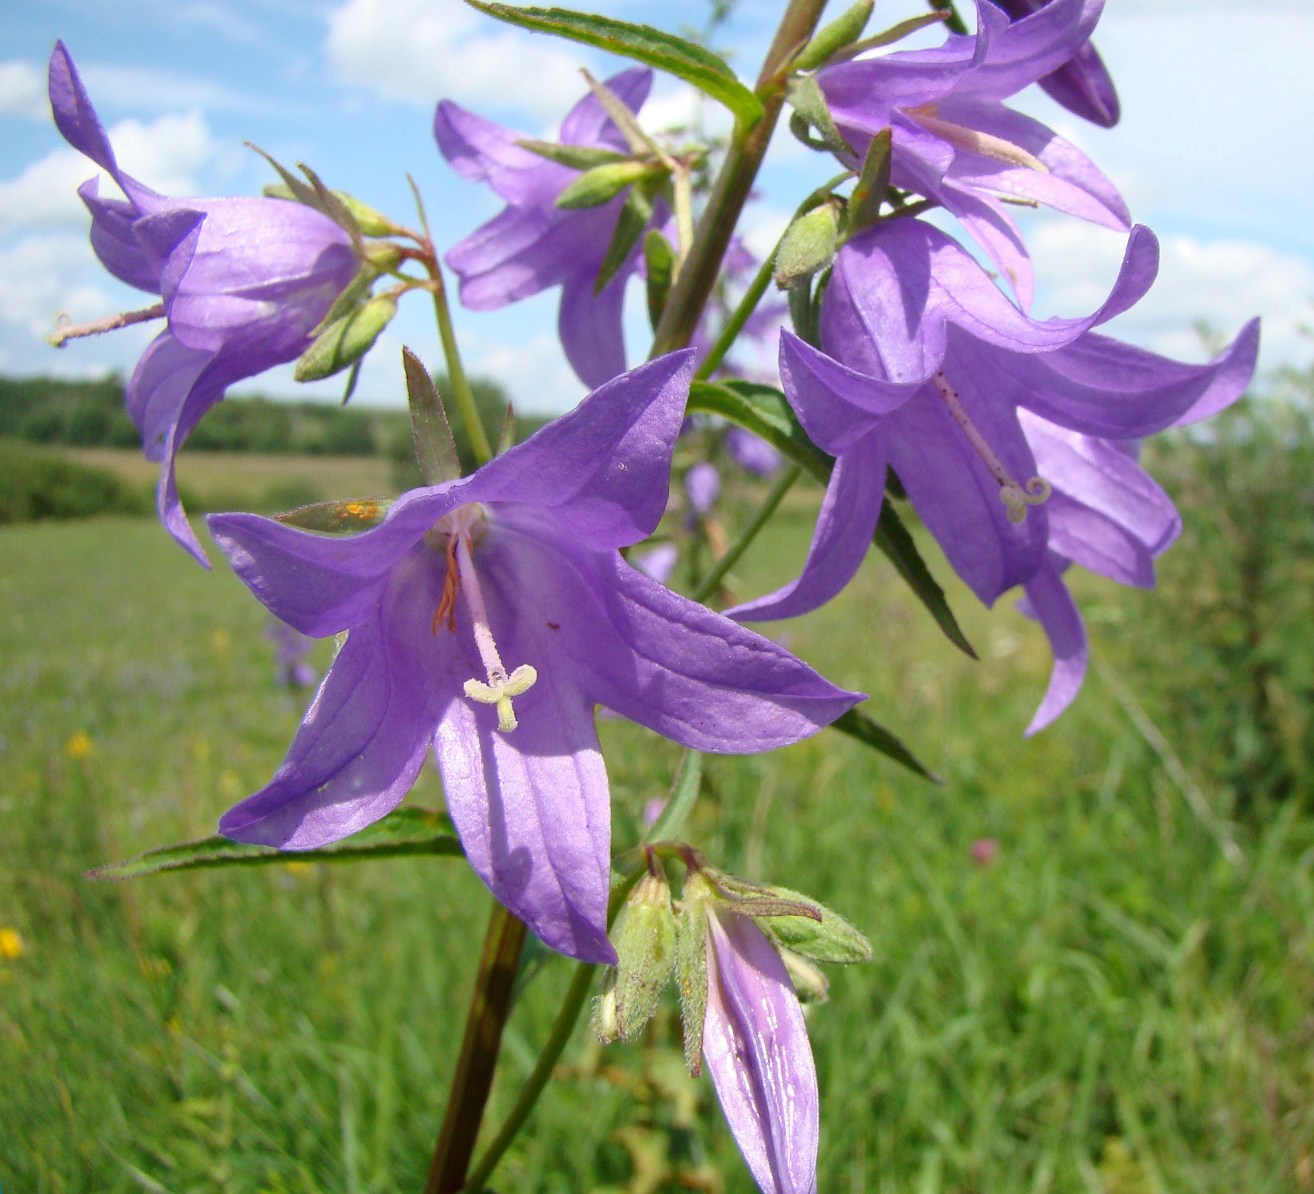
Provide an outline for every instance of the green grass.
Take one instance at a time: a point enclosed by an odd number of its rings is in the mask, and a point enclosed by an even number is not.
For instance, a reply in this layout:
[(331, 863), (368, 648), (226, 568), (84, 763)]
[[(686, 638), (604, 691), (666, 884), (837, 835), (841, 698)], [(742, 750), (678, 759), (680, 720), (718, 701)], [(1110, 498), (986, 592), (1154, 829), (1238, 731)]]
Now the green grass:
[[(1314, 824), (1306, 791), (1271, 816), (1233, 827), (1211, 775), (1194, 772), (1188, 742), (1170, 742), (1187, 772), (1176, 777), (1098, 675), (1058, 726), (1028, 742), (1020, 737), (1043, 688), (1049, 659), (1039, 630), (1007, 608), (988, 615), (951, 591), (981, 663), (955, 652), (879, 561), (824, 615), (774, 629), (835, 681), (872, 692), (871, 710), (946, 779), (937, 789), (831, 733), (765, 758), (709, 760), (707, 790), (687, 833), (722, 866), (815, 894), (872, 936), (873, 963), (830, 973), (832, 1002), (809, 1013), (823, 1094), (822, 1191), (1020, 1191), (1289, 1191), (1314, 1188), (1314, 940)], [(0, 927), (18, 931), (25, 951), (0, 963), (0, 1185), (10, 1192), (419, 1190), (441, 1113), (487, 907), (483, 889), (458, 859), (169, 875), (117, 885), (84, 881), (86, 868), (161, 843), (210, 833), (220, 812), (269, 778), (300, 718), (305, 701), (276, 687), (264, 612), (222, 566), (204, 574), (149, 520), (104, 520), (0, 530)], [(676, 1170), (734, 1194), (752, 1190), (705, 1082), (680, 1076), (669, 1008), (643, 1045), (596, 1047), (582, 1028), (532, 1122), (494, 1180), (501, 1191), (672, 1190)], [(632, 840), (645, 800), (663, 791), (678, 752), (631, 726), (603, 723), (619, 845)], [(1083, 596), (1099, 659), (1134, 697), (1148, 691), (1156, 662), (1133, 596), (1092, 584)], [(545, 1033), (569, 968), (553, 961), (531, 983), (514, 1016), (489, 1118), (500, 1120)], [(806, 544), (806, 501), (740, 567), (745, 595), (787, 578)], [(974, 864), (970, 845), (985, 836), (1000, 843), (993, 865)], [(411, 800), (440, 804), (437, 777), (427, 769)], [(649, 1155), (657, 1184), (634, 1184), (633, 1160)]]

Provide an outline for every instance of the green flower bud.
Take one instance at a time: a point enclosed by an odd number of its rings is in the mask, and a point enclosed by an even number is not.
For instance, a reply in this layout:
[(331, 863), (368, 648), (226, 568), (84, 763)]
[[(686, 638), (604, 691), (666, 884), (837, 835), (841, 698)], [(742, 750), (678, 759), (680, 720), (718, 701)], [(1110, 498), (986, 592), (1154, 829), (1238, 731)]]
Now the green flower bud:
[(558, 195), (555, 203), (558, 208), (570, 210), (599, 206), (606, 203), (653, 170), (653, 164), (632, 160), (597, 165), (584, 172)]
[(663, 877), (647, 874), (639, 881), (621, 911), (611, 935), (618, 957), (613, 986), (615, 1035), (624, 1040), (635, 1039), (654, 1014), (661, 993), (671, 976), (675, 961), (677, 929), (668, 886)]
[(310, 346), (297, 361), (293, 377), (298, 381), (311, 381), (328, 377), (354, 364), (370, 349), (396, 313), (397, 303), (395, 296), (384, 294), (369, 299), (354, 310), (337, 318), (320, 331)]
[(815, 920), (809, 915), (771, 915), (759, 922), (766, 933), (785, 949), (815, 961), (845, 964), (869, 961), (872, 955), (871, 945), (864, 935), (833, 911), (801, 894), (782, 887), (771, 887), (770, 891), (779, 898), (806, 904), (820, 916)]
[(706, 1010), (708, 981), (707, 966), (707, 902), (715, 897), (715, 889), (698, 872), (689, 873), (684, 885), (681, 911), (677, 922), (676, 963), (677, 980), (680, 994), (686, 1067), (694, 1078), (701, 1074), (703, 1030)]
[(783, 236), (775, 258), (774, 279), (780, 288), (793, 288), (830, 263), (836, 249), (839, 223), (837, 207), (830, 203), (825, 203), (794, 220)]
[(344, 206), (354, 219), (360, 231), (366, 236), (377, 237), (387, 236), (399, 230), (396, 224), (374, 208), (351, 195), (343, 191), (335, 189), (332, 193), (339, 202)]
[(874, 0), (860, 0), (833, 21), (822, 27), (793, 61), (794, 70), (807, 71), (820, 66), (834, 54), (860, 38), (874, 9)]

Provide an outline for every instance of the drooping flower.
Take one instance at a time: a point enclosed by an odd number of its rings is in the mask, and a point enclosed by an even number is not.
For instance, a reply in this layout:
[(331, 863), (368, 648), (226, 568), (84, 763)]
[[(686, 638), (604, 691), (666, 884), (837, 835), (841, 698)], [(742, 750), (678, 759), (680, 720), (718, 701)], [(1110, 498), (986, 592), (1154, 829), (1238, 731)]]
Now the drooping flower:
[[(1079, 47), (1067, 62), (1038, 80), (1040, 86), (1056, 102), (1073, 113), (1102, 127), (1112, 128), (1120, 119), (1120, 105), (1114, 84), (1100, 56), (1091, 43), (1087, 42)], [(1051, 0), (991, 0), (994, 4), (1005, 12), (1015, 21), (1025, 18), (1046, 5)]]
[(758, 1186), (769, 1194), (811, 1194), (815, 1192), (819, 1131), (819, 1099), (815, 1067), (800, 1003), (781, 956), (752, 918), (708, 902), (706, 943), (707, 997), (702, 1039), (703, 1058), (731, 1131)]
[[(1130, 483), (1125, 474), (1081, 475), (1063, 458), (1051, 454), (1053, 477), (1040, 466), (1019, 412), (1029, 411), (1057, 427), (1095, 440), (1132, 440), (1222, 408), (1240, 395), (1253, 372), (1259, 335), (1257, 321), (1247, 325), (1229, 348), (1207, 365), (1184, 364), (1094, 333), (1091, 329), (1131, 306), (1146, 292), (1157, 271), (1157, 241), (1146, 228), (1133, 229), (1122, 268), (1107, 301), (1088, 318), (1034, 320), (1010, 303), (985, 270), (946, 234), (915, 220), (899, 220), (851, 240), (839, 253), (819, 316), (822, 352), (789, 335), (782, 340), (781, 369), (787, 395), (813, 440), (837, 459), (801, 577), (773, 593), (730, 612), (743, 620), (797, 616), (834, 597), (863, 561), (882, 505), (887, 465), (893, 468), (922, 519), (960, 575), (986, 605), (1020, 583), (1040, 608), (1058, 611), (1058, 574), (1046, 572), (1051, 550), (1050, 508), (1044, 498), (1056, 491), (1060, 532), (1074, 526), (1064, 494), (1081, 503), (1098, 503), (1094, 487), (1114, 491)], [(1047, 630), (1063, 627), (1063, 644), (1071, 644), (1073, 607), (1046, 621)], [(1047, 718), (1067, 701), (1046, 701)], [(1098, 498), (1109, 503), (1127, 496), (1109, 492)]]
[(160, 296), (166, 327), (147, 348), (126, 387), (126, 407), (142, 435), (146, 456), (162, 464), (157, 497), (160, 518), (172, 535), (203, 564), (207, 559), (180, 506), (175, 475), (176, 455), (204, 413), (223, 398), (227, 386), (299, 357), (311, 344), (311, 333), (360, 267), (346, 232), (326, 216), (298, 203), (270, 198), (173, 199), (157, 194), (120, 169), (111, 146), (65, 46), (58, 42), (49, 63), (49, 93), (56, 125), (69, 144), (108, 172), (126, 198), (102, 198), (95, 177), (78, 189), (92, 215), (91, 244), (108, 271), (127, 284)]
[(1005, 275), (1024, 308), (1030, 306), (1034, 285), (1032, 267), (1018, 228), (1001, 197), (1047, 206), (1116, 230), (1127, 230), (1131, 219), (1115, 187), (1082, 152), (1040, 122), (1009, 109), (1001, 101), (1062, 67), (1086, 44), (1102, 10), (1104, 0), (1053, 0), (1035, 13), (1014, 22), (990, 0), (977, 0), (977, 33), (967, 36), (949, 33), (943, 46), (844, 62), (823, 68), (816, 75), (839, 130), (858, 155), (864, 154), (872, 136), (888, 127), (891, 131), (892, 184), (938, 202), (957, 217)]
[[(639, 266), (638, 246), (600, 293), (594, 290), (625, 199), (624, 193), (599, 206), (568, 210), (556, 206), (557, 197), (580, 176), (579, 171), (544, 157), (519, 144), (526, 136), (486, 120), (447, 100), (437, 106), (434, 128), (439, 148), (456, 171), (470, 180), (485, 182), (508, 204), (498, 215), (458, 243), (446, 255), (447, 264), (459, 276), (461, 303), (473, 310), (493, 310), (552, 287), (561, 286), (558, 335), (571, 366), (584, 383), (595, 388), (626, 368), (622, 313), (625, 284)], [(567, 113), (560, 130), (561, 144), (628, 152), (625, 138), (592, 92)], [(607, 80), (605, 86), (633, 111), (638, 112), (650, 89), (653, 75), (646, 69), (630, 69)]]
[(310, 636), (348, 635), (272, 783), (225, 814), (219, 828), (229, 837), (299, 850), (339, 839), (382, 817), (405, 797), (433, 742), (451, 813), (469, 860), (495, 895), (555, 949), (590, 961), (613, 960), (605, 932), (610, 860), (608, 785), (594, 725), (594, 704), (602, 704), (686, 746), (729, 753), (757, 752), (807, 737), (861, 698), (834, 687), (781, 647), (664, 588), (625, 563), (617, 549), (648, 538), (664, 511), (671, 457), (686, 401), (692, 364), (688, 351), (658, 359), (612, 381), (567, 415), (465, 478), (411, 491), (393, 505), (381, 525), (350, 538), (321, 536), (249, 514), (213, 515), (210, 528), (245, 583), (281, 619)]

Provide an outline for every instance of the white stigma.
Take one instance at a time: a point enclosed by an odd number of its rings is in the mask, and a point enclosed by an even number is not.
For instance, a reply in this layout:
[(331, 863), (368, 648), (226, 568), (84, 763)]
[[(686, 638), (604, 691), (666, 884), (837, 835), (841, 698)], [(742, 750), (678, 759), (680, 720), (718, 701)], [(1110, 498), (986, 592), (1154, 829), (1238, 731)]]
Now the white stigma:
[(959, 398), (942, 371), (937, 370), (933, 378), (934, 385), (948, 408), (951, 415), (1000, 487), (1000, 496), (1007, 510), (1006, 516), (1011, 523), (1024, 522), (1029, 507), (1043, 504), (1052, 493), (1050, 484), (1039, 476), (1033, 476), (1023, 486), (1010, 474), (971, 419)]
[(518, 727), (511, 699), (528, 691), (537, 681), (536, 668), (524, 663), (508, 673), (499, 653), (492, 631), (486, 605), (471, 553), (472, 534), (483, 526), (482, 510), (474, 504), (460, 508), (442, 520), (435, 529), (446, 534), (447, 575), (443, 598), (434, 617), (434, 631), (446, 617), (449, 627), (454, 627), (455, 582), (459, 581), (460, 590), (470, 614), (475, 643), (486, 673), (486, 680), (471, 678), (464, 682), (465, 696), (478, 703), (495, 705), (497, 711), (499, 731), (507, 734)]

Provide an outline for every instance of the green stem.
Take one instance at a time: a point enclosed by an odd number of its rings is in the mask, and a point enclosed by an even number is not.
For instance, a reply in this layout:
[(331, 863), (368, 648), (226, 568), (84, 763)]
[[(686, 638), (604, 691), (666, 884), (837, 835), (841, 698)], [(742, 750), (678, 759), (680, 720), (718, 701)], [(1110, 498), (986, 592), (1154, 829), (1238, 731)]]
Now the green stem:
[(503, 1031), (511, 1009), (514, 980), (527, 931), (524, 923), (498, 903), (494, 905), (489, 922), (443, 1122), (423, 1194), (456, 1194), (467, 1187), (467, 1174), (492, 1083)]
[(745, 325), (768, 288), (774, 271), (775, 255), (774, 249), (771, 254), (764, 262), (695, 374), (696, 379), (707, 379), (715, 371)]
[(772, 516), (782, 500), (801, 475), (801, 466), (795, 464), (789, 466), (779, 477), (762, 503), (725, 553), (705, 576), (692, 596), (693, 601), (704, 603), (713, 595), (723, 579)]
[(697, 230), (691, 251), (674, 282), (654, 338), (651, 355), (655, 357), (688, 344), (716, 280), (725, 251), (761, 165), (784, 102), (786, 73), (793, 55), (809, 40), (819, 21), (826, 0), (791, 0), (763, 65), (756, 90), (765, 107), (763, 117), (746, 134), (737, 127)]
[(511, 1111), (469, 1176), (466, 1189), (479, 1192), (531, 1113), (573, 1032), (580, 1013), (588, 997), (596, 967), (588, 963), (579, 963), (565, 995), (549, 1036)]
[(436, 255), (426, 263), (430, 273), (437, 322), (453, 398), (478, 464), (484, 464), (492, 458), (493, 452), (478, 412), (474, 397), (461, 360), (452, 322), (441, 269)]

